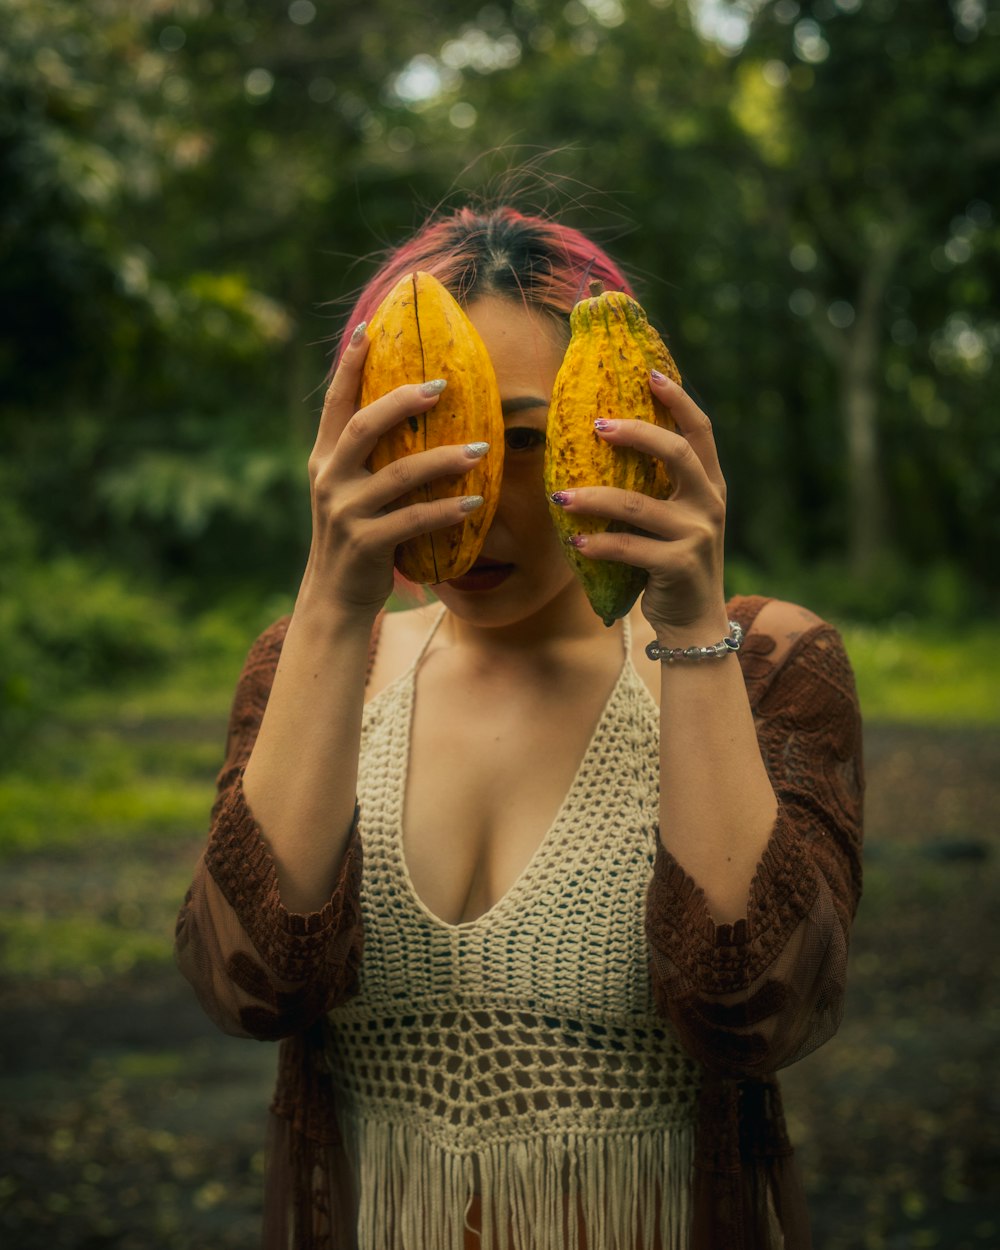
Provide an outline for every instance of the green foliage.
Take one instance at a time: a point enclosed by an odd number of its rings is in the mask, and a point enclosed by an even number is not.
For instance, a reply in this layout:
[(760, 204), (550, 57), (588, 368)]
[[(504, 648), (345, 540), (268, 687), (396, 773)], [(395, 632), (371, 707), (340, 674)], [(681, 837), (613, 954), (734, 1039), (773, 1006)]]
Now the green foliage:
[[(99, 682), (85, 672), (72, 682), (73, 669), (50, 662), (38, 650), (31, 652), (31, 666), (25, 670), (34, 700), (16, 719), (9, 703), (4, 707), (7, 742), (0, 774), (0, 858), (46, 852), (56, 855), (84, 846), (128, 847), (138, 829), (168, 844), (204, 830), (225, 743), (225, 727), (233, 690), (250, 643), (264, 627), (290, 610), (286, 598), (232, 600), (182, 624), (175, 616), (161, 639), (165, 647), (154, 664), (142, 663), (126, 674), (116, 665), (117, 637), (112, 637), (105, 676)], [(164, 610), (156, 599), (129, 599), (131, 607)], [(74, 638), (79, 632), (79, 618), (67, 612), (67, 628)]]
[(87, 686), (114, 687), (156, 670), (177, 650), (180, 636), (174, 603), (132, 584), (124, 571), (108, 567), (94, 557), (62, 555), (41, 559), (34, 530), (8, 498), (0, 509), (0, 746), (12, 751), (28, 729), (58, 701)]
[(912, 621), (903, 620), (887, 628), (841, 624), (841, 631), (856, 675), (863, 716), (869, 722), (935, 726), (954, 725), (1000, 726), (1000, 658), (995, 643), (995, 630), (987, 625), (948, 633), (939, 626), (922, 626)]
[(655, 322), (666, 331), (690, 388), (713, 418), (730, 489), (728, 529), (734, 581), (756, 568), (757, 583), (848, 619), (885, 620), (901, 612), (957, 624), (995, 610), (999, 445), (992, 427), (999, 339), (1000, 230), (988, 180), (999, 108), (993, 80), (1000, 29), (995, 5), (829, 3), (690, 6), (680, 0), (505, 0), (473, 12), (452, 0), (419, 10), (389, 0), (347, 0), (334, 6), (215, 4), (4, 0), (0, 61), (0, 434), (9, 471), (0, 494), (0, 678), (5, 742), (52, 698), (115, 674), (153, 670), (177, 645), (176, 601), (200, 611), (208, 598), (294, 592), (310, 527), (305, 470), (334, 339), (353, 296), (379, 255), (436, 205), (505, 199), (559, 215), (597, 236), (624, 262)]
[(855, 672), (864, 720), (915, 725), (1000, 725), (1000, 654), (995, 645), (995, 627), (986, 618), (986, 604), (955, 564), (941, 563), (918, 569), (895, 562), (884, 565), (870, 583), (859, 582), (842, 563), (818, 563), (806, 569), (789, 567), (772, 574), (735, 560), (727, 567), (728, 592), (744, 594), (766, 593), (803, 604), (840, 628)]
[[(997, 516), (983, 505), (1000, 468), (991, 411), (1000, 334), (997, 310), (998, 223), (990, 183), (1000, 105), (993, 83), (1000, 24), (996, 6), (945, 5), (934, 0), (846, 5), (807, 0), (793, 8), (780, 2), (761, 5), (735, 68), (743, 100), (767, 111), (740, 120), (757, 147), (760, 173), (768, 188), (769, 250), (797, 329), (800, 358), (784, 353), (785, 394), (800, 392), (788, 418), (809, 424), (837, 420), (844, 431), (826, 457), (835, 471), (817, 480), (837, 534), (851, 534), (855, 572), (880, 577), (879, 562), (899, 556), (910, 565), (954, 563), (973, 582), (996, 589), (994, 552), (999, 535)], [(817, 478), (793, 502), (811, 528)], [(783, 145), (780, 162), (761, 146), (760, 137)]]
[(727, 563), (727, 581), (730, 592), (743, 594), (766, 593), (800, 603), (826, 617), (883, 627), (901, 620), (965, 630), (988, 616), (989, 598), (954, 561), (938, 560), (918, 568), (899, 559), (886, 559), (876, 564), (868, 578), (858, 578), (842, 560), (819, 560), (804, 566), (790, 562), (787, 558), (768, 569), (736, 558)]
[[(48, 776), (42, 785), (30, 770), (0, 775), (0, 810), (3, 814), (3, 830), (0, 836), (0, 855), (59, 850), (85, 842), (127, 844), (139, 826), (163, 837), (190, 836), (191, 830), (204, 828), (211, 793), (209, 780), (220, 759), (218, 746), (198, 783), (186, 784), (176, 777), (152, 776), (133, 767), (125, 774), (113, 778), (103, 774), (100, 751), (93, 757), (88, 749), (81, 754), (78, 766), (63, 777)], [(163, 761), (177, 762), (169, 752)]]
[(156, 58), (122, 4), (104, 3), (94, 12), (74, 4), (5, 0), (0, 58), (0, 183), (6, 188), (0, 212), (0, 389), (10, 402), (34, 405), (66, 394), (66, 389), (105, 390), (108, 370), (122, 364), (141, 337), (153, 310), (135, 277), (142, 253), (120, 214), (132, 196), (154, 190), (161, 173), (155, 95), (149, 72)]
[(46, 665), (58, 670), (62, 680), (72, 687), (120, 681), (159, 666), (177, 646), (177, 628), (170, 605), (129, 585), (122, 573), (101, 568), (96, 562), (64, 555), (23, 571), (6, 608), (14, 619), (7, 622), (7, 631), (19, 634)]
[(93, 984), (108, 976), (121, 975), (140, 965), (169, 962), (172, 957), (172, 945), (169, 934), (155, 934), (124, 926), (120, 922), (96, 920), (86, 912), (55, 918), (42, 912), (22, 917), (6, 917), (0, 920), (0, 947), (3, 951), (4, 972), (9, 976), (26, 977), (83, 976)]
[(217, 585), (258, 577), (262, 569), (271, 570), (278, 584), (287, 583), (302, 563), (308, 539), (308, 498), (303, 449), (285, 444), (261, 448), (233, 444), (201, 449), (140, 451), (127, 463), (106, 472), (95, 491), (111, 520), (129, 537), (130, 549), (153, 564), (173, 569), (190, 581), (206, 583), (211, 576)]

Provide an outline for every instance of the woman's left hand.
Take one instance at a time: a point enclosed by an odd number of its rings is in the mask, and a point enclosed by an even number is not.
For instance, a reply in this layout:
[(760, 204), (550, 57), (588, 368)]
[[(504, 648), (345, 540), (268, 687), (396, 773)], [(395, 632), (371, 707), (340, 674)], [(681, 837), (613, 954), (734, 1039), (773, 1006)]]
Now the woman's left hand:
[(576, 536), (571, 542), (587, 558), (620, 562), (647, 569), (649, 577), (640, 608), (663, 644), (688, 645), (688, 632), (699, 628), (728, 630), (722, 567), (727, 492), (709, 419), (677, 383), (653, 375), (650, 380), (651, 392), (669, 411), (677, 426), (676, 433), (642, 420), (611, 421), (596, 432), (612, 446), (630, 447), (662, 460), (675, 489), (665, 501), (635, 491), (603, 486), (581, 487), (566, 492), (565, 511), (624, 521), (642, 533), (612, 532)]

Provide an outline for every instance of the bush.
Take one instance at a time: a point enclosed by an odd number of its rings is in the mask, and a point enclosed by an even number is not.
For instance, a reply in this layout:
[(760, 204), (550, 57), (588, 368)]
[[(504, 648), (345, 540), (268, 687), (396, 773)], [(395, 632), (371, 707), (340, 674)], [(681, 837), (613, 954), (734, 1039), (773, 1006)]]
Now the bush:
[[(92, 558), (61, 556), (43, 562), (29, 558), (30, 542), (22, 540), (16, 552), (0, 538), (0, 556), (4, 557), (3, 592), (0, 601), (0, 743), (8, 754), (55, 701), (91, 685), (113, 686), (161, 668), (179, 647), (180, 630), (173, 605), (166, 598), (130, 584), (121, 572), (100, 566)], [(9, 538), (9, 527), (0, 526)]]
[(172, 608), (154, 596), (129, 585), (120, 571), (99, 568), (90, 560), (79, 557), (63, 557), (28, 572), (21, 581), (22, 629), (30, 644), (58, 667), (64, 684), (75, 688), (86, 685), (116, 683), (160, 666), (175, 649), (179, 638)]
[(799, 565), (785, 564), (766, 571), (736, 559), (727, 565), (727, 585), (729, 593), (762, 593), (798, 602), (831, 620), (874, 624), (912, 619), (933, 626), (962, 627), (987, 618), (992, 608), (985, 591), (974, 586), (955, 563), (940, 561), (916, 568), (899, 559), (888, 561), (866, 580), (856, 578), (842, 562), (824, 561)]

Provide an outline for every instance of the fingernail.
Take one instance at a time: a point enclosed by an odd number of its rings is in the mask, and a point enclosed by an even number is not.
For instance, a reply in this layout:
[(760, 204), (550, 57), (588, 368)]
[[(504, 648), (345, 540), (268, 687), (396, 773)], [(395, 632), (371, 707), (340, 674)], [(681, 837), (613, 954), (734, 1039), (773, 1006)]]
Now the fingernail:
[(600, 432), (604, 432), (614, 430), (617, 426), (617, 421), (607, 419), (599, 418), (594, 421), (594, 428)]
[(658, 370), (651, 370), (650, 376), (652, 380), (658, 383), (665, 383), (671, 380)]
[(428, 397), (440, 395), (447, 386), (447, 380), (442, 378), (432, 380), (421, 383), (420, 390), (421, 394)]
[(483, 504), (484, 500), (482, 496), (477, 495), (464, 497), (460, 502), (460, 509), (464, 512), (470, 512), (477, 509)]
[(490, 444), (487, 442), (475, 442), (465, 445), (464, 450), (466, 455), (470, 458), (480, 458), (488, 451)]
[(570, 537), (568, 541), (570, 545), (577, 549), (583, 549), (586, 545), (586, 537), (581, 534), (577, 534)]
[(357, 345), (364, 339), (366, 328), (367, 323), (363, 321), (358, 324), (353, 331), (350, 338), (350, 343), (353, 347)]
[(549, 498), (555, 504), (562, 506), (571, 502), (574, 493), (560, 490), (551, 494)]

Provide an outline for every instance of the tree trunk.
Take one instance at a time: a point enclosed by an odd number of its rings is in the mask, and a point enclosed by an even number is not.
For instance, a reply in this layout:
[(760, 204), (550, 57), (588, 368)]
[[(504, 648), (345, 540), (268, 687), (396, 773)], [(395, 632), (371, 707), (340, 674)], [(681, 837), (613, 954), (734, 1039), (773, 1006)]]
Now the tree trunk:
[(818, 306), (811, 321), (818, 339), (837, 372), (840, 415), (845, 434), (848, 475), (847, 493), (848, 519), (847, 560), (853, 576), (864, 582), (876, 575), (889, 552), (888, 511), (879, 465), (878, 430), (882, 302), (904, 241), (906, 225), (901, 215), (890, 225), (872, 230), (873, 243), (863, 259), (855, 307), (855, 320), (849, 331), (840, 332), (834, 329)]
[(878, 281), (873, 265), (865, 273), (862, 279), (856, 322), (849, 337), (841, 371), (841, 407), (847, 442), (849, 523), (848, 534), (848, 560), (852, 575), (862, 581), (870, 580), (877, 572), (887, 551), (885, 499), (881, 481), (877, 432), (878, 414), (878, 389), (876, 371), (879, 354), (879, 308), (886, 281)]

